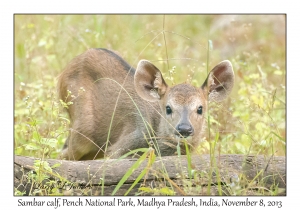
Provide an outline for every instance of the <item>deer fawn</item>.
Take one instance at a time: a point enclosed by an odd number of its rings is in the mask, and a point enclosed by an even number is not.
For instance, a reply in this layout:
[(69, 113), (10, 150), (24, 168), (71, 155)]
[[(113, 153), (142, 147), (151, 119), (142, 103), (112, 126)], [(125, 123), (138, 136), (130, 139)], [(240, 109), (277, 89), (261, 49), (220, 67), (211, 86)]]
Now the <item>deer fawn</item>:
[[(74, 102), (67, 109), (71, 122), (71, 129), (63, 149), (61, 157), (70, 160), (85, 160), (99, 158), (106, 156), (117, 158), (134, 149), (149, 147), (149, 142), (156, 148), (156, 152), (162, 156), (173, 155), (177, 150), (177, 145), (182, 138), (186, 139), (191, 148), (196, 148), (200, 141), (205, 125), (205, 115), (208, 101), (221, 101), (227, 97), (234, 84), (234, 75), (231, 63), (225, 60), (212, 69), (201, 87), (196, 87), (185, 83), (169, 87), (166, 83), (159, 69), (147, 60), (140, 60), (136, 70), (115, 53), (106, 49), (90, 49), (78, 56), (71, 61), (60, 76), (58, 82), (59, 95), (62, 100)], [(86, 91), (74, 98), (68, 97), (68, 90), (75, 94), (82, 86)]]

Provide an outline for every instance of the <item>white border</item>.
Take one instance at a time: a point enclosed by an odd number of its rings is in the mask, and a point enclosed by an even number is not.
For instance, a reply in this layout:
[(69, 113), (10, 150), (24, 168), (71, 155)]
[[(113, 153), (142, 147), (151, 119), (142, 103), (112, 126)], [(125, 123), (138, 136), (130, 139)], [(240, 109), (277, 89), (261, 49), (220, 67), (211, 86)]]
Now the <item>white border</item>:
[[(2, 99), (1, 108), (1, 155), (1, 186), (0, 190), (1, 200), (1, 206), (6, 207), (16, 207), (18, 197), (13, 197), (13, 162), (13, 113), (14, 109), (13, 105), (14, 96), (13, 83), (13, 13), (240, 13), (287, 13), (287, 21), (287, 95), (287, 144), (288, 148), (287, 157), (288, 161), (287, 168), (288, 183), (287, 190), (288, 194), (287, 197), (279, 197), (284, 203), (283, 209), (299, 205), (299, 181), (295, 179), (300, 174), (299, 167), (299, 145), (298, 133), (299, 127), (299, 108), (300, 110), (298, 95), (299, 73), (299, 41), (300, 37), (298, 4), (294, 1), (259, 1), (255, 0), (249, 1), (218, 1), (214, 0), (204, 1), (189, 0), (179, 1), (163, 1), (159, 0), (143, 1), (126, 0), (122, 1), (111, 0), (107, 1), (60, 1), (62, 0), (44, 1), (31, 0), (23, 1), (12, 1), (1, 1), (0, 6), (0, 20), (1, 66), (0, 70), (2, 76), (0, 86), (0, 95)], [(47, 200), (53, 198), (44, 198)]]

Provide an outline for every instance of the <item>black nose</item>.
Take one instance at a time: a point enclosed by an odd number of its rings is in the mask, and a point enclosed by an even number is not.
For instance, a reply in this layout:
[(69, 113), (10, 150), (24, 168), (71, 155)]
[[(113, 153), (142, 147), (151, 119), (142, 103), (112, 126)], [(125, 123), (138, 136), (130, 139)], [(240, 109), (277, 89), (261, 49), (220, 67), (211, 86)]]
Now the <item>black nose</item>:
[(194, 130), (190, 124), (180, 123), (182, 124), (180, 124), (176, 127), (177, 133), (175, 130), (175, 134), (181, 137), (185, 137), (192, 136), (194, 134)]

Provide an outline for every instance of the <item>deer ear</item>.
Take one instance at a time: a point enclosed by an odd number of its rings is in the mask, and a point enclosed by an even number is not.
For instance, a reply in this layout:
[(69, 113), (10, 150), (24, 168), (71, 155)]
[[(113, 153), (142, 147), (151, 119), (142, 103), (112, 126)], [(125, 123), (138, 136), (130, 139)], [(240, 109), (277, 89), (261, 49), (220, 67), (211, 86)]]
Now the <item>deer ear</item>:
[(160, 100), (165, 93), (168, 87), (163, 78), (161, 73), (159, 69), (150, 62), (146, 60), (140, 60), (138, 64), (135, 73), (134, 78), (134, 82), (135, 88), (139, 96), (145, 100), (152, 102), (159, 100)]
[(227, 60), (225, 60), (220, 63), (211, 70), (208, 76), (205, 81), (201, 87), (201, 88), (207, 92), (209, 97), (209, 101), (214, 101), (219, 102), (223, 100), (228, 96), (232, 89), (234, 85), (234, 74), (231, 62)]

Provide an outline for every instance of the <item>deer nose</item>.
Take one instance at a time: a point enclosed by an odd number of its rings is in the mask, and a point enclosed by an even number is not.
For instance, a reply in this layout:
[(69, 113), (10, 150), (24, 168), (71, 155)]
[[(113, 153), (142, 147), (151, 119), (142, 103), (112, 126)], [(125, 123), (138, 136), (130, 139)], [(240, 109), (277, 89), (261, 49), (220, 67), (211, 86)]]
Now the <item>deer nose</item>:
[(192, 136), (194, 134), (194, 130), (192, 126), (190, 124), (182, 123), (180, 124), (178, 124), (177, 128), (176, 126), (177, 133), (175, 130), (175, 133), (177, 136), (184, 137)]

